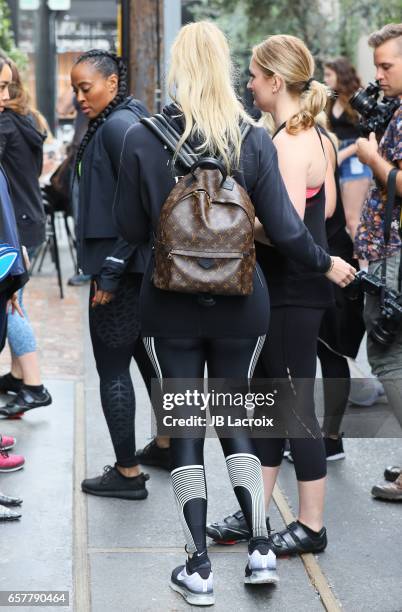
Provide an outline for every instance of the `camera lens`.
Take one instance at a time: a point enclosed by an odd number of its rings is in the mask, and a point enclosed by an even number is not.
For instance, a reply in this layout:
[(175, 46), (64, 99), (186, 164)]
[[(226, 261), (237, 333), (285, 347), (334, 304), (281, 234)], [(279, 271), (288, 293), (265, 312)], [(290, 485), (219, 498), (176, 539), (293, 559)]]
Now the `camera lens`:
[(398, 325), (393, 321), (382, 317), (377, 320), (372, 329), (369, 333), (369, 337), (375, 342), (384, 346), (388, 346), (392, 344), (395, 338), (398, 329)]
[(370, 114), (376, 106), (377, 103), (376, 100), (369, 96), (364, 89), (360, 89), (351, 97), (349, 101), (352, 107), (362, 115), (366, 116)]

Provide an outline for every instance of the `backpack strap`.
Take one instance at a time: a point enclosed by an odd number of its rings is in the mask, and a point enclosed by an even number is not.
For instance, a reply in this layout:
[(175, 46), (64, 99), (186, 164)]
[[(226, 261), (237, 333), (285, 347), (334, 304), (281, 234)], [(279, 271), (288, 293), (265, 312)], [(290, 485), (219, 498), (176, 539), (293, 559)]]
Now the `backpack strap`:
[[(145, 117), (140, 120), (147, 128), (151, 130), (158, 139), (174, 154), (181, 136), (181, 135), (162, 114), (157, 114), (151, 117)], [(196, 154), (187, 142), (185, 142), (178, 153), (177, 158), (187, 171), (190, 169), (200, 156)]]
[[(174, 154), (181, 137), (181, 135), (167, 119), (163, 114), (157, 114), (151, 117), (142, 117), (141, 122), (152, 131), (157, 138)], [(178, 151), (177, 158), (186, 170), (190, 170), (194, 164), (203, 157), (196, 153), (186, 141)], [(245, 140), (251, 128), (250, 124), (243, 122), (240, 127), (241, 137), (241, 143)]]

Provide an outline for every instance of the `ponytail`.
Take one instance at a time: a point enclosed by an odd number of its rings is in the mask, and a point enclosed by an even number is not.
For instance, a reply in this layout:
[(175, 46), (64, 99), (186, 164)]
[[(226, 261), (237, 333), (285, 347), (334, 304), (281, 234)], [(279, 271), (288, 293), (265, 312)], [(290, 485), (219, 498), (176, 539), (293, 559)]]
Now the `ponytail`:
[(305, 84), (308, 85), (301, 94), (301, 108), (300, 112), (291, 117), (286, 124), (286, 129), (288, 133), (294, 135), (303, 130), (309, 129), (315, 125), (317, 116), (325, 109), (328, 99), (328, 88), (323, 84), (312, 78)]

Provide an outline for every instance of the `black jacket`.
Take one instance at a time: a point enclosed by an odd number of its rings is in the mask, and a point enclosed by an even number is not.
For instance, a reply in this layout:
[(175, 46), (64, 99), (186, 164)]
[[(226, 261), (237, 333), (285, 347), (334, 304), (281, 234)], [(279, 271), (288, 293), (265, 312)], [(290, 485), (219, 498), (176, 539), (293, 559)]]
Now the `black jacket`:
[(116, 291), (121, 275), (125, 272), (144, 272), (145, 264), (150, 249), (146, 247), (137, 249), (120, 238), (112, 215), (112, 208), (116, 190), (121, 153), (127, 130), (143, 116), (148, 116), (148, 112), (141, 102), (130, 97), (116, 107), (97, 130), (84, 151), (78, 180), (79, 204), (77, 229), (79, 266), (85, 274), (97, 275), (99, 288), (112, 292)]
[(19, 240), (18, 231), (13, 208), (10, 198), (10, 185), (0, 163), (0, 243), (6, 243), (20, 250), (19, 262), (15, 267), (20, 268), (19, 272), (14, 273), (13, 267), (10, 274), (0, 282), (0, 295), (5, 296), (7, 300), (12, 294), (23, 286), (28, 281), (28, 275), (25, 268), (25, 263), (22, 255), (21, 246)]
[(23, 116), (7, 108), (0, 116), (0, 162), (2, 163), (11, 185), (11, 193), (18, 227), (22, 244), (27, 247), (37, 247), (45, 240), (45, 226), (46, 220), (39, 182), (39, 177), (42, 171), (44, 135), (39, 132), (35, 127), (31, 116)]
[[(196, 295), (175, 293), (156, 289), (151, 283), (152, 259), (147, 269), (142, 288), (141, 301), (142, 332), (144, 336), (167, 337), (240, 337), (252, 338), (267, 332), (269, 320), (269, 297), (264, 279), (258, 265), (254, 275), (254, 290), (252, 295), (245, 297), (215, 296), (215, 306), (207, 307), (200, 304)], [(241, 154), (241, 171), (233, 175), (251, 196), (258, 217), (271, 241), (284, 253), (317, 271), (324, 272), (330, 267), (330, 256), (314, 243), (311, 236), (291, 203), (279, 172), (276, 149), (263, 128), (253, 127), (243, 144)], [(175, 184), (171, 164), (172, 156), (145, 125), (136, 125), (127, 132), (121, 163), (118, 190), (115, 203), (115, 219), (121, 235), (136, 248), (147, 243), (157, 228), (161, 207)], [(178, 110), (169, 106), (165, 111), (178, 130), (184, 129), (179, 119), (172, 117)]]

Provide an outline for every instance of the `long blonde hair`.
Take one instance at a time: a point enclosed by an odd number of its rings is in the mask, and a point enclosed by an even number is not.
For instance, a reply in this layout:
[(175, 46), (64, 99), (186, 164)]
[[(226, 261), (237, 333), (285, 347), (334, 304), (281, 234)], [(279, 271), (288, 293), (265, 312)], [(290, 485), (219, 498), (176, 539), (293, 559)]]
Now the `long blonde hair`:
[(315, 63), (312, 55), (301, 39), (290, 35), (273, 35), (253, 48), (253, 58), (265, 75), (270, 76), (277, 74), (283, 78), (288, 92), (291, 96), (300, 98), (301, 110), (287, 121), (286, 125), (287, 133), (296, 134), (302, 130), (308, 129), (315, 125), (315, 118), (326, 106), (330, 90), (323, 84), (313, 78)]
[(240, 159), (241, 137), (239, 124), (243, 121), (253, 123), (252, 119), (246, 113), (234, 90), (234, 73), (228, 44), (225, 35), (218, 27), (206, 21), (188, 24), (181, 28), (173, 44), (171, 52), (171, 64), (168, 77), (169, 94), (183, 112), (185, 123), (185, 128), (177, 148), (177, 152), (188, 137), (196, 136), (200, 141), (199, 152), (221, 156), (229, 172), (234, 167), (238, 167)]

